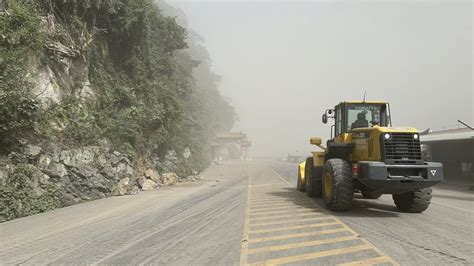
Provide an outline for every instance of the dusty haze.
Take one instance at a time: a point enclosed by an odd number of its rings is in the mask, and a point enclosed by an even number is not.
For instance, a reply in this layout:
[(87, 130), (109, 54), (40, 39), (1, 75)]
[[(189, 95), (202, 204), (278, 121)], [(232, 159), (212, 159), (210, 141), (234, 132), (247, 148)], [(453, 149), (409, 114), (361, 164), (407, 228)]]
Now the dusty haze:
[(330, 125), (322, 125), (320, 117), (324, 110), (345, 99), (361, 99), (365, 89), (369, 100), (386, 100), (391, 102), (394, 126), (414, 126), (421, 130), (427, 128), (438, 129), (457, 127), (457, 118), (473, 124), (473, 90), (472, 5), (471, 1), (421, 2), (288, 2), (214, 2), (170, 1), (186, 14), (189, 26), (204, 38), (212, 58), (214, 71), (222, 76), (221, 92), (230, 98), (240, 117), (235, 129), (245, 131), (253, 142), (252, 156), (280, 155), (286, 153), (306, 153), (313, 148), (307, 143), (310, 136), (329, 137)]

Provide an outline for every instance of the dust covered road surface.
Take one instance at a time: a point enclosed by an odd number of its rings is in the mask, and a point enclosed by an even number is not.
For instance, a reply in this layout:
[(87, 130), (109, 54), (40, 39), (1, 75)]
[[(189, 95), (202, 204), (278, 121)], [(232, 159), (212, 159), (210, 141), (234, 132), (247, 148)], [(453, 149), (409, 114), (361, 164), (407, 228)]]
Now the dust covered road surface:
[(249, 162), (234, 162), (213, 166), (205, 172), (203, 181), (192, 183), (186, 183), (133, 196), (113, 197), (57, 210), (0, 224), (0, 263), (5, 264), (147, 264), (185, 265), (292, 264), (405, 265), (423, 265), (470, 264), (474, 261), (473, 192), (446, 188), (435, 189), (433, 203), (425, 213), (419, 214), (400, 213), (394, 206), (389, 195), (377, 200), (356, 199), (354, 209), (344, 213), (328, 213), (319, 199), (311, 199), (294, 189), (295, 164), (272, 161), (254, 161)]

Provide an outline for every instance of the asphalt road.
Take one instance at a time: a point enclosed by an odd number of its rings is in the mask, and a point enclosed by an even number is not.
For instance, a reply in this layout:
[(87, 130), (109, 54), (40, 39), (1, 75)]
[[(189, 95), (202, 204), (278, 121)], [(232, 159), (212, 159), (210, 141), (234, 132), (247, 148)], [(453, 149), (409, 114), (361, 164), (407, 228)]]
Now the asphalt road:
[(353, 211), (341, 213), (326, 212), (320, 199), (311, 199), (294, 189), (296, 164), (273, 161), (252, 161), (248, 162), (233, 162), (210, 167), (204, 174), (204, 181), (180, 184), (131, 196), (113, 197), (57, 210), (0, 224), (0, 264), (106, 264), (217, 265), (256, 264), (282, 264), (301, 265), (318, 264), (331, 265), (335, 264), (426, 265), (469, 265), (474, 263), (474, 192), (460, 186), (440, 186), (434, 189), (433, 203), (427, 211), (421, 214), (401, 213), (395, 208), (389, 194), (376, 201), (356, 198)]

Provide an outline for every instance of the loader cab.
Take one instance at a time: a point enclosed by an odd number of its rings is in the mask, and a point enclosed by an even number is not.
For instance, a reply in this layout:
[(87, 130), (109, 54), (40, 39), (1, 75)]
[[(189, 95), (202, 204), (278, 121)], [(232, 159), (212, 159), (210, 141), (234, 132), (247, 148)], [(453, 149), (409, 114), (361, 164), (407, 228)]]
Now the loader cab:
[(366, 128), (376, 126), (386, 127), (391, 126), (390, 115), (390, 108), (388, 103), (384, 102), (342, 102), (333, 109), (326, 110), (325, 114), (323, 114), (323, 123), (327, 123), (328, 118), (334, 118), (334, 124), (331, 131), (331, 138), (339, 136), (345, 133), (349, 133), (358, 128)]

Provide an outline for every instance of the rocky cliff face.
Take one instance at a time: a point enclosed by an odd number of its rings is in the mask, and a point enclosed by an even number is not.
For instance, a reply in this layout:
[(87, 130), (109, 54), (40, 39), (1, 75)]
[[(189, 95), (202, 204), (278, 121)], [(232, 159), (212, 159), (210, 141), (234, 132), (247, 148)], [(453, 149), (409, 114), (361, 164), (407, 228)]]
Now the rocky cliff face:
[[(104, 138), (95, 146), (69, 145), (58, 137), (61, 132), (67, 128), (68, 119), (61, 116), (43, 120), (43, 127), (52, 128), (53, 134), (36, 139), (37, 125), (32, 133), (21, 139), (14, 149), (9, 153), (0, 155), (0, 222), (61, 207), (110, 196), (133, 195), (142, 190), (149, 190), (176, 182), (179, 178), (176, 174), (178, 159), (173, 151), (169, 151), (163, 161), (156, 157), (149, 157), (140, 162), (136, 156), (127, 156), (111, 148), (110, 141)], [(31, 93), (38, 104), (37, 113), (45, 114), (71, 100), (75, 102), (75, 108), (81, 111), (83, 116), (91, 116), (83, 105), (96, 99), (88, 77), (89, 58), (83, 53), (92, 40), (90, 33), (83, 36), (82, 47), (78, 47), (77, 42), (73, 42), (69, 33), (64, 31), (62, 40), (46, 38), (46, 48), (54, 53), (54, 60), (46, 61), (39, 59), (45, 55), (34, 51), (27, 55), (25, 67), (27, 73), (25, 77), (30, 83)], [(60, 29), (57, 25), (57, 21), (51, 14), (40, 18), (40, 31), (47, 36), (55, 35)]]
[[(5, 221), (15, 217), (31, 214), (58, 207), (70, 205), (111, 196), (131, 195), (136, 194), (143, 190), (150, 190), (174, 184), (179, 179), (175, 172), (168, 172), (176, 169), (176, 163), (173, 159), (174, 152), (169, 152), (168, 160), (158, 165), (148, 162), (141, 166), (134, 165), (127, 157), (119, 152), (98, 146), (89, 146), (73, 149), (60, 149), (52, 142), (44, 142), (37, 145), (26, 144), (22, 153), (11, 153), (8, 157), (0, 159), (0, 188), (20, 186), (28, 188), (28, 195), (16, 194), (14, 190), (0, 196), (1, 202), (4, 208), (8, 204), (11, 208), (1, 209), (0, 214), (0, 221)], [(28, 178), (17, 178), (20, 173), (26, 174)], [(25, 202), (26, 197), (32, 198)], [(31, 206), (35, 204), (39, 206)]]
[(209, 56), (203, 44), (189, 37), (184, 25), (177, 25), (174, 16), (165, 16), (153, 0), (80, 1), (4, 0), (5, 8), (0, 10), (0, 222), (64, 206), (114, 195), (124, 195), (172, 184), (182, 177), (194, 175), (208, 166), (210, 144), (215, 132), (230, 130), (236, 116), (231, 105), (218, 91), (219, 77), (211, 72)]

